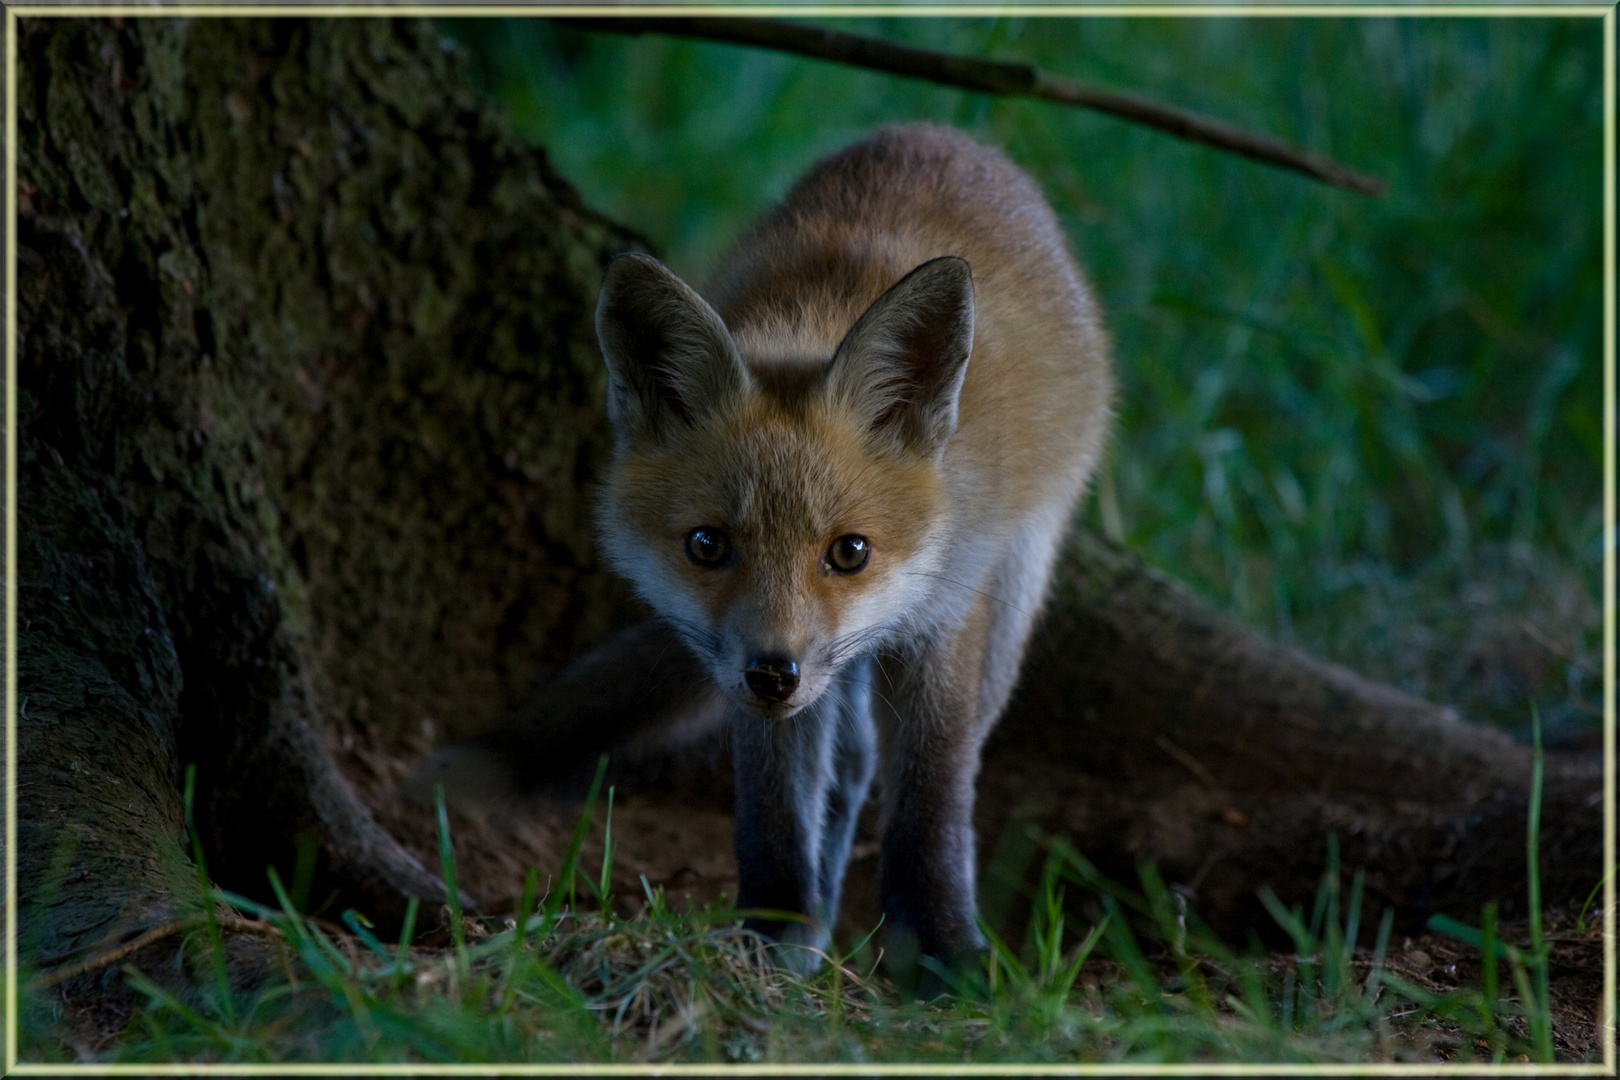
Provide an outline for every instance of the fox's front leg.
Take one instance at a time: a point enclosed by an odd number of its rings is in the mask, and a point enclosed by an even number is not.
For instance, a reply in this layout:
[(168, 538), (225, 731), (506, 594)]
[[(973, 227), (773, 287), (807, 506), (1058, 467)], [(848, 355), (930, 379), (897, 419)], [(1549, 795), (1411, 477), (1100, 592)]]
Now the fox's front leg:
[[(766, 909), (805, 916), (808, 921), (754, 917), (744, 923), (782, 944), (823, 949), (829, 937), (832, 914), (828, 912), (820, 864), (834, 745), (839, 720), (835, 695), (824, 695), (824, 700), (785, 719), (766, 719), (738, 710), (732, 718), (733, 752), (736, 774), (736, 850), (739, 874), (738, 906), (743, 909)], [(814, 954), (792, 955), (793, 950), (782, 958), (790, 965), (805, 970), (813, 970), (820, 958)]]
[(928, 642), (907, 656), (880, 661), (874, 706), (884, 744), (881, 781), (884, 804), (881, 883), (882, 901), (892, 954), (903, 969), (916, 959), (914, 953), (948, 962), (982, 949), (985, 941), (977, 926), (975, 898), (976, 855), (972, 816), (981, 745), (989, 727), (977, 708), (984, 639), (970, 634), (967, 638)]
[(837, 730), (833, 745), (831, 768), (820, 856), (819, 883), (821, 901), (827, 911), (829, 928), (836, 920), (845, 872), (856, 830), (858, 815), (866, 800), (876, 766), (877, 751), (871, 704), (871, 659), (859, 660), (846, 668), (832, 694), (838, 696)]

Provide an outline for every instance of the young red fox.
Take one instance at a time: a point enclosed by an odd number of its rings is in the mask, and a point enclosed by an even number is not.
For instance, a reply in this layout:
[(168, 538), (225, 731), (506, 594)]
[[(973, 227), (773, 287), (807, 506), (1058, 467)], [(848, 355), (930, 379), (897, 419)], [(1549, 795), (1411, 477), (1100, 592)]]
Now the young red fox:
[(737, 777), (736, 833), (741, 906), (805, 913), (812, 921), (763, 925), (776, 938), (823, 946), (835, 914), (856, 816), (876, 771), (883, 803), (881, 891), (888, 932), (909, 935), (924, 954), (942, 958), (982, 944), (975, 922), (972, 810), (981, 743), (1007, 703), (1058, 547), (1105, 442), (1112, 386), (1107, 343), (1095, 301), (1037, 187), (1002, 155), (946, 128), (893, 127), (820, 162), (736, 245), (706, 300), (651, 257), (626, 254), (608, 266), (597, 311), (597, 332), (610, 373), (609, 408), (618, 443), (597, 518), (608, 559), (679, 634), (726, 698)]
[[(891, 956), (915, 951), (944, 960), (982, 945), (975, 921), (972, 811), (981, 744), (1008, 701), (1058, 547), (1106, 439), (1112, 388), (1107, 341), (1094, 299), (1037, 187), (1002, 155), (946, 128), (892, 127), (818, 163), (733, 250), (706, 300), (653, 258), (625, 254), (609, 264), (596, 313), (617, 447), (598, 512), (605, 553), (689, 648), (683, 651), (660, 626), (634, 627), (576, 664), (524, 711), (534, 720), (478, 740), (483, 766), (539, 773), (697, 717), (729, 721), (735, 765), (739, 906), (807, 916), (755, 925), (784, 944), (826, 945), (859, 812), (876, 773), (883, 804), (881, 890)], [(814, 953), (787, 952), (787, 962), (814, 967)]]

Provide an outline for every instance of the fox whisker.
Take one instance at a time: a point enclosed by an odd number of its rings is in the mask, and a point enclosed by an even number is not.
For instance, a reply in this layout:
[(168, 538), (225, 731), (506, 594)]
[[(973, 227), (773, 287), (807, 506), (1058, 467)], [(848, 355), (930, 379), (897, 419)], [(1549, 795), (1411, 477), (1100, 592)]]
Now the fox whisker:
[(682, 637), (700, 651), (713, 655), (719, 655), (722, 640), (720, 634), (694, 621), (666, 615), (666, 619)]
[(841, 667), (849, 660), (867, 650), (867, 645), (882, 638), (889, 633), (890, 629), (887, 625), (877, 625), (856, 631), (833, 640), (826, 649), (825, 662), (831, 667)]

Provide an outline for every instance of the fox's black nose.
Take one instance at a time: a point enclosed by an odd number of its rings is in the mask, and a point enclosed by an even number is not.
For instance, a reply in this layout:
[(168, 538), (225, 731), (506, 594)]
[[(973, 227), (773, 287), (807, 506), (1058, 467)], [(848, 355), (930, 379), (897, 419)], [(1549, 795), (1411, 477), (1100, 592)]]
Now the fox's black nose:
[(761, 658), (753, 660), (744, 670), (745, 680), (748, 686), (757, 696), (772, 702), (783, 702), (792, 696), (799, 682), (799, 668), (795, 661), (778, 658)]

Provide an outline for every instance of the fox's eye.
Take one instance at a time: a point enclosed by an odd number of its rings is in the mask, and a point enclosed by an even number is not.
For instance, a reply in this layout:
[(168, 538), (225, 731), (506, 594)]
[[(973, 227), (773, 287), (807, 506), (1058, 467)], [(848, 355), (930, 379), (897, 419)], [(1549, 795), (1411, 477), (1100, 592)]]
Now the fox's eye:
[(706, 527), (700, 527), (693, 530), (687, 535), (685, 545), (686, 551), (692, 562), (707, 568), (717, 568), (727, 564), (731, 555), (731, 546), (725, 534), (717, 529)]
[(840, 537), (832, 543), (826, 555), (825, 564), (829, 569), (846, 574), (857, 572), (865, 567), (870, 557), (870, 543), (865, 537), (851, 534)]

